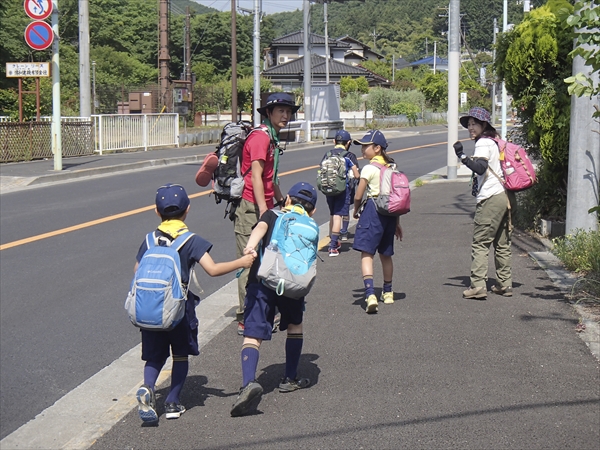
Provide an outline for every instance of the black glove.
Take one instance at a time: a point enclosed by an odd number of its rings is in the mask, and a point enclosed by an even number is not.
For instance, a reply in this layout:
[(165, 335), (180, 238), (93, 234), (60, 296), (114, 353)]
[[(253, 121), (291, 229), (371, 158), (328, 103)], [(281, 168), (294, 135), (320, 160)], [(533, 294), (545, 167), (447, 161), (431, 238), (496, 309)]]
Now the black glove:
[(464, 154), (463, 150), (463, 146), (461, 142), (459, 141), (458, 141), (453, 144), (453, 145), (456, 155), (459, 159)]

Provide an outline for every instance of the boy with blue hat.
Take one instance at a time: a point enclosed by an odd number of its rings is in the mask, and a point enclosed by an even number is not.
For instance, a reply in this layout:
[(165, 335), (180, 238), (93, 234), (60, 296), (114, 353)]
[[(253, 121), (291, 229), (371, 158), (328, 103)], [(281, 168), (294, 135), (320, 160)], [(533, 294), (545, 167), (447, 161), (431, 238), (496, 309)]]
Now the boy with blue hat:
[[(146, 361), (144, 369), (144, 383), (136, 392), (139, 417), (145, 422), (154, 423), (158, 421), (155, 392), (157, 378), (168, 357), (172, 354), (171, 389), (165, 400), (165, 413), (167, 419), (178, 419), (186, 410), (180, 401), (180, 393), (187, 376), (189, 366), (188, 355), (199, 355), (198, 340), (198, 321), (195, 310), (200, 298), (188, 289), (184, 318), (170, 331), (148, 331), (141, 328), (142, 360)], [(167, 184), (158, 188), (155, 200), (155, 211), (161, 219), (161, 223), (153, 234), (155, 245), (168, 246), (179, 236), (188, 232), (188, 228), (185, 222), (190, 206), (190, 200), (183, 186), (176, 184)], [(209, 253), (213, 245), (196, 234), (192, 234), (179, 249), (182, 283), (188, 287), (194, 266), (198, 262), (209, 276), (219, 276), (241, 268), (249, 268), (254, 260), (254, 255), (248, 254), (234, 261), (218, 263), (214, 262)], [(149, 246), (146, 238), (138, 250), (134, 273)]]
[[(279, 391), (283, 393), (291, 392), (308, 387), (310, 383), (309, 378), (298, 378), (297, 374), (303, 343), (303, 315), (305, 303), (304, 297), (297, 299), (289, 298), (284, 295), (280, 296), (273, 290), (261, 283), (257, 276), (261, 259), (257, 257), (249, 272), (244, 314), (244, 339), (241, 351), (242, 388), (231, 410), (231, 416), (236, 417), (253, 413), (261, 399), (263, 388), (256, 380), (256, 373), (259, 357), (259, 349), (262, 341), (271, 339), (276, 307), (281, 315), (279, 329), (283, 331), (288, 330), (285, 346), (286, 360), (284, 376), (279, 385)], [(317, 198), (317, 191), (310, 183), (298, 182), (290, 189), (285, 200), (284, 212), (296, 208), (309, 216), (314, 215)], [(265, 243), (271, 242), (271, 238), (278, 215), (272, 210), (268, 210), (260, 218), (249, 238), (244, 254), (256, 254), (258, 247), (264, 255)]]
[(329, 257), (335, 257), (339, 255), (339, 251), (341, 244), (340, 240), (347, 240), (347, 230), (349, 222), (349, 210), (350, 204), (353, 200), (355, 184), (359, 177), (358, 162), (355, 154), (349, 151), (352, 141), (350, 133), (345, 130), (339, 130), (336, 134), (334, 140), (335, 147), (323, 156), (321, 163), (331, 156), (339, 156), (343, 157), (345, 162), (346, 186), (345, 191), (337, 195), (328, 195), (326, 198), (330, 213), (329, 232), (330, 237), (329, 252)]

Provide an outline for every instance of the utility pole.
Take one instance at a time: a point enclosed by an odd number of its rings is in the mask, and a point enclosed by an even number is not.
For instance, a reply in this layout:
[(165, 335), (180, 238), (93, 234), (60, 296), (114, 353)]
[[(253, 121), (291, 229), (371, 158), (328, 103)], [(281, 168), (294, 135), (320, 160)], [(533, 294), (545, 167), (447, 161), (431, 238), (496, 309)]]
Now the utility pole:
[(325, 48), (326, 68), (326, 84), (329, 85), (329, 54), (328, 31), (328, 4), (327, 0), (325, 0), (323, 5), (324, 11), (324, 19), (325, 41)]
[(236, 0), (231, 0), (231, 34), (232, 38), (231, 47), (232, 79), (231, 78), (232, 87), (232, 99), (231, 103), (232, 113), (232, 121), (237, 122), (238, 99), (237, 82), (237, 31), (236, 18), (237, 20)]
[[(491, 111), (492, 117), (492, 125), (495, 126), (496, 120), (496, 82), (495, 73), (493, 73), (492, 80), (492, 113)], [(493, 25), (493, 63), (495, 63), (496, 57), (496, 38), (498, 30), (497, 27), (497, 20), (498, 19), (494, 18)]]
[(459, 80), (460, 58), (460, 0), (450, 0), (449, 17), (449, 31), (448, 38), (449, 42), (448, 61), (448, 133), (447, 156), (447, 179), (457, 179), (458, 163), (457, 158), (452, 145), (458, 140), (458, 120), (459, 98)]
[(311, 87), (312, 83), (311, 68), (310, 33), (310, 0), (303, 0), (304, 26), (304, 103), (304, 107), (306, 142), (311, 142)]
[(160, 93), (161, 113), (164, 107), (168, 111), (172, 109), (171, 95), (169, 87), (169, 67), (170, 57), (168, 47), (168, 22), (169, 0), (160, 0), (159, 7), (159, 77)]
[[(507, 130), (507, 94), (505, 81), (502, 81), (502, 108), (501, 112), (502, 116), (501, 131), (501, 137), (506, 140)], [(503, 0), (503, 33), (506, 33), (508, 29), (508, 21), (507, 17), (508, 13), (507, 0)]]
[(58, 0), (53, 0), (53, 10), (51, 16), (51, 23), (55, 38), (52, 45), (52, 81), (53, 85), (52, 90), (52, 111), (51, 140), (52, 150), (54, 157), (54, 170), (59, 171), (63, 169), (62, 162), (61, 120), (60, 75), (59, 50), (59, 19)]
[(253, 51), (254, 55), (253, 59), (254, 71), (254, 87), (253, 100), (254, 126), (258, 126), (261, 122), (260, 114), (257, 110), (260, 106), (261, 99), (260, 98), (260, 37), (261, 0), (254, 0), (254, 32)]
[(376, 29), (374, 29), (372, 33), (369, 34), (373, 37), (374, 50), (376, 51), (377, 50), (376, 45), (376, 38), (380, 36), (381, 35), (376, 33)]
[[(571, 107), (567, 197), (566, 220), (566, 234), (572, 234), (578, 229), (589, 231), (598, 231), (597, 215), (588, 213), (589, 209), (599, 205), (600, 143), (600, 122), (592, 117), (596, 109), (600, 110), (600, 96), (586, 97), (578, 97), (572, 94)], [(581, 73), (592, 79), (592, 86), (598, 86), (600, 76), (598, 71), (594, 72), (592, 67), (586, 65), (584, 59), (580, 56), (574, 56), (573, 61), (573, 75)], [(585, 50), (600, 51), (599, 46), (593, 43), (582, 45)], [(599, 33), (599, 28), (585, 30), (591, 33)], [(581, 15), (583, 10), (573, 12), (577, 15)], [(584, 8), (590, 8), (589, 2)]]
[(89, 118), (91, 114), (90, 107), (90, 60), (89, 53), (90, 49), (89, 38), (89, 0), (79, 0), (79, 71), (80, 81), (79, 85), (80, 93), (80, 116)]

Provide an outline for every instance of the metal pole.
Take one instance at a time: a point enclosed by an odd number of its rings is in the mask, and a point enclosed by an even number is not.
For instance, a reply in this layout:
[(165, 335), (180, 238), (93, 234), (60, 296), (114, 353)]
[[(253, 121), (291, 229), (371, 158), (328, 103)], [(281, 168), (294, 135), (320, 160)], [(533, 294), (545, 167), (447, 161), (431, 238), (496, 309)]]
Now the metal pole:
[(312, 86), (311, 65), (310, 38), (310, 0), (303, 0), (304, 24), (304, 110), (306, 131), (306, 142), (311, 142), (311, 84)]
[(58, 0), (53, 0), (53, 11), (51, 17), (51, 22), (54, 35), (54, 39), (52, 47), (52, 74), (53, 86), (52, 93), (53, 115), (52, 113), (51, 140), (52, 150), (54, 157), (54, 170), (58, 171), (62, 170), (62, 154), (61, 131), (61, 113), (60, 90), (60, 75), (59, 52), (59, 23)]
[[(449, 48), (448, 57), (449, 61), (448, 70), (448, 133), (447, 156), (447, 179), (457, 179), (458, 163), (453, 147), (458, 138), (458, 120), (459, 98), (459, 81), (460, 59), (460, 0), (450, 0), (449, 15)], [(434, 62), (436, 57), (434, 55)]]
[[(492, 78), (492, 123), (495, 127), (496, 119), (496, 82), (495, 73), (493, 73)], [(498, 31), (497, 26), (497, 20), (498, 19), (494, 18), (493, 27), (493, 61), (495, 64), (496, 56), (496, 36)]]
[(324, 19), (325, 41), (325, 47), (326, 69), (326, 84), (328, 85), (330, 80), (329, 79), (329, 56), (328, 33), (328, 4), (326, 0), (323, 5), (324, 9)]
[(92, 108), (93, 114), (96, 114), (97, 101), (96, 98), (96, 75), (95, 71), (96, 67), (96, 62), (92, 60), (92, 76), (93, 88), (92, 93), (93, 97)]
[(254, 57), (254, 84), (253, 103), (254, 125), (257, 126), (261, 123), (261, 118), (260, 114), (257, 110), (260, 106), (260, 32), (261, 0), (254, 0), (254, 41), (253, 45)]
[(236, 0), (231, 0), (231, 34), (232, 36), (231, 49), (232, 76), (231, 80), (232, 86), (232, 100), (231, 104), (232, 112), (232, 121), (237, 122), (238, 101), (237, 82), (237, 24), (237, 19)]
[(90, 59), (89, 52), (90, 48), (89, 39), (89, 0), (79, 0), (79, 54), (80, 96), (80, 113), (81, 117), (90, 117), (91, 112), (90, 103)]
[[(501, 130), (501, 134), (502, 138), (506, 138), (507, 132), (507, 94), (505, 82), (503, 80), (502, 85), (502, 108), (501, 112), (502, 116)], [(507, 17), (507, 0), (503, 0), (503, 33), (506, 33), (508, 28)]]

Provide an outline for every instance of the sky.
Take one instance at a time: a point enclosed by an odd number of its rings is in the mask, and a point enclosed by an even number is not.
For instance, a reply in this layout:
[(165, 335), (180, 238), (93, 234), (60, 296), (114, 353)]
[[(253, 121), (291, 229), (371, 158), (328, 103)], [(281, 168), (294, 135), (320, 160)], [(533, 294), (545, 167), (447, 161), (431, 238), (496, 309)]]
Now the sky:
[[(262, 9), (266, 14), (270, 14), (296, 10), (297, 9), (302, 9), (303, 0), (262, 0)], [(205, 6), (211, 7), (220, 11), (231, 11), (231, 0), (192, 0)], [(236, 0), (239, 8), (253, 10), (254, 6), (254, 0)]]

